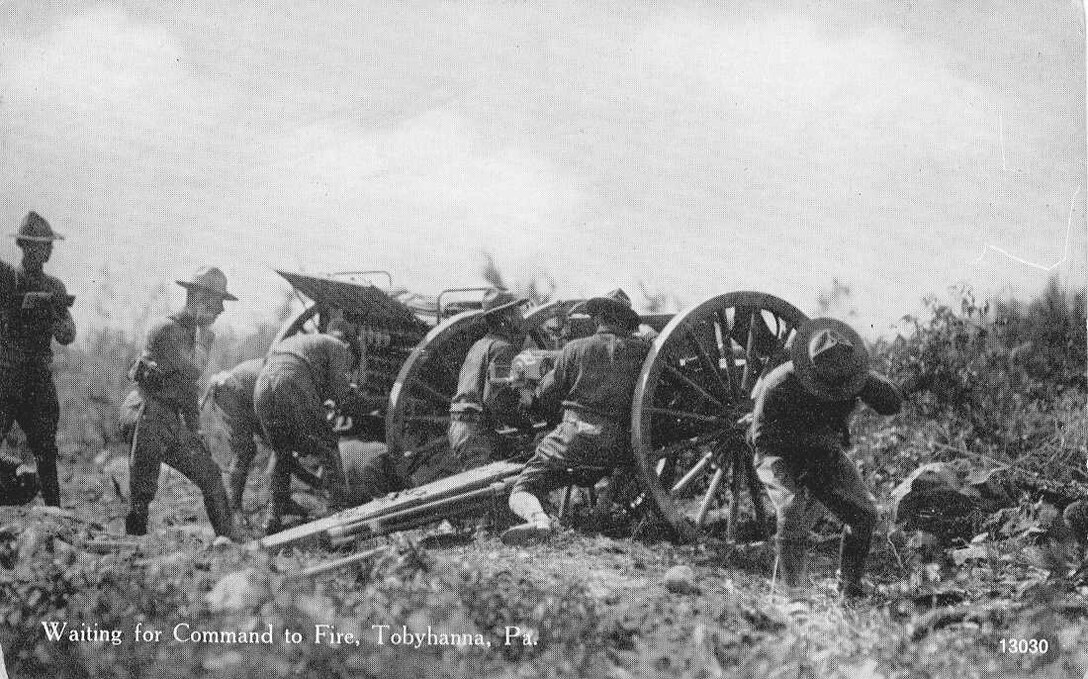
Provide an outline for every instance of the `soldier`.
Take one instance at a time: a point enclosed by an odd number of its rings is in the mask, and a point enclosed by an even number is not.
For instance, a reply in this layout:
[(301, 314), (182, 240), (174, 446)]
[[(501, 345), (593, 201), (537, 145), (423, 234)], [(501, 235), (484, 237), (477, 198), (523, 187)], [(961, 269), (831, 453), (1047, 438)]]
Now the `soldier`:
[(59, 506), (56, 434), (59, 417), (59, 401), (50, 368), (52, 360), (51, 342), (55, 338), (62, 346), (74, 342), (76, 331), (69, 309), (74, 298), (68, 296), (63, 282), (43, 272), (44, 265), (50, 258), (55, 240), (63, 240), (40, 215), (32, 211), (26, 215), (13, 237), (23, 252), (21, 265), (17, 268), (0, 261), (0, 401), (0, 437), (5, 436), (14, 421), (19, 424), (36, 459), (43, 501), (48, 505)]
[(509, 529), (501, 536), (504, 544), (519, 544), (546, 536), (552, 531), (552, 521), (543, 509), (538, 496), (570, 484), (572, 479), (602, 478), (615, 469), (629, 466), (632, 462), (629, 441), (630, 414), (634, 389), (643, 361), (649, 351), (650, 343), (634, 335), (639, 326), (639, 316), (632, 310), (629, 297), (619, 288), (605, 296), (588, 299), (583, 307), (597, 326), (595, 334), (569, 342), (562, 350), (553, 369), (533, 392), (522, 392), (522, 406), (537, 407), (546, 412), (563, 407), (563, 421), (543, 439), (515, 483), (509, 501), (510, 508), (527, 522)]
[(214, 340), (210, 327), (224, 309), (223, 300), (237, 300), (226, 289), (226, 276), (217, 267), (201, 267), (189, 281), (175, 281), (187, 290), (185, 305), (179, 312), (157, 321), (150, 330), (144, 350), (128, 373), (138, 386), (123, 405), (122, 421), (133, 411), (135, 423), (130, 456), (130, 509), (126, 518), (126, 532), (131, 535), (146, 535), (149, 504), (157, 495), (160, 464), (166, 463), (190, 479), (202, 492), (206, 511), (216, 535), (233, 539), (238, 535), (232, 523), (220, 470), (203, 441), (199, 428), (198, 380), (207, 364), (208, 353)]
[(339, 436), (327, 418), (324, 403), (329, 400), (342, 406), (351, 393), (348, 373), (356, 368), (362, 352), (356, 330), (347, 323), (331, 325), (327, 334), (298, 334), (285, 339), (272, 347), (257, 380), (254, 393), (255, 410), (274, 456), (270, 480), (270, 496), (264, 530), (269, 535), (283, 530), (282, 516), (289, 511), (291, 462), (292, 453), (317, 456), (324, 469), (324, 483), (329, 492), (329, 509), (336, 512), (348, 505), (346, 482), (339, 451)]
[[(211, 398), (225, 425), (232, 453), (232, 461), (228, 476), (228, 491), (231, 509), (236, 515), (243, 510), (243, 495), (250, 469), (257, 454), (257, 441), (264, 438), (262, 427), (254, 409), (254, 389), (265, 359), (261, 358), (242, 362), (230, 370), (217, 373), (210, 378), (207, 395)], [(321, 480), (297, 463), (292, 456), (292, 473), (309, 485), (321, 487)], [(304, 508), (289, 500), (290, 513), (297, 514), (304, 513)]]
[(457, 393), (451, 401), (448, 436), (454, 460), (459, 468), (469, 468), (488, 462), (497, 454), (502, 455), (503, 443), (495, 429), (498, 424), (521, 424), (518, 414), (518, 393), (506, 381), (513, 360), (524, 338), (524, 319), (520, 308), (525, 301), (504, 290), (492, 288), (485, 293), (482, 308), (488, 332), (471, 347), (460, 370)]
[(882, 415), (898, 413), (902, 398), (894, 383), (870, 370), (868, 354), (860, 337), (846, 324), (833, 319), (820, 318), (807, 322), (795, 334), (790, 349), (792, 359), (774, 369), (756, 386), (754, 409), (748, 435), (759, 457), (758, 475), (766, 487), (777, 512), (776, 569), (787, 589), (803, 585), (808, 531), (827, 508), (845, 524), (840, 550), (840, 590), (847, 596), (861, 596), (864, 568), (877, 515), (875, 502), (853, 462), (844, 453), (849, 444), (849, 418), (859, 399)]

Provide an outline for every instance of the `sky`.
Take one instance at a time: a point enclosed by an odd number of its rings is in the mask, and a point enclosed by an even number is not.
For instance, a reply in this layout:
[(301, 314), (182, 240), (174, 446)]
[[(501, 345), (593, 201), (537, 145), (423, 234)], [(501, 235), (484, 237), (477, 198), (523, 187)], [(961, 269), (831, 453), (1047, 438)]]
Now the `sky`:
[[(480, 272), (488, 251), (511, 283), (550, 276), (560, 296), (587, 296), (623, 286), (640, 305), (640, 286), (684, 306), (732, 290), (760, 290), (781, 296), (811, 315), (836, 278), (851, 290), (841, 309), (865, 335), (886, 334), (903, 315), (920, 311), (922, 298), (965, 282), (982, 295), (1030, 295), (1054, 275), (1079, 287), (1087, 274), (1084, 8), (1071, 0), (897, 3), (843, 2), (416, 2), (51, 3), (0, 0), (0, 232), (13, 230), (28, 209), (39, 211), (65, 236), (48, 267), (77, 295), (76, 322), (125, 324), (166, 286), (168, 302), (180, 303), (182, 289), (171, 284), (206, 263), (221, 266), (239, 299), (220, 321), (244, 326), (268, 317), (284, 294), (275, 267), (310, 273), (388, 269), (396, 284), (423, 293), (483, 283)], [(90, 303), (107, 284), (115, 298), (104, 307)], [(0, 260), (17, 260), (13, 240), (3, 239)]]

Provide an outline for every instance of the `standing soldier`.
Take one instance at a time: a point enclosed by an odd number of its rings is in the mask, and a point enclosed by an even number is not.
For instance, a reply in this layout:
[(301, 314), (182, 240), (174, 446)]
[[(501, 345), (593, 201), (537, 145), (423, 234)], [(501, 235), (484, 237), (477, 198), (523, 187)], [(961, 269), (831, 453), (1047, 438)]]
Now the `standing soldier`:
[(223, 300), (237, 300), (226, 289), (226, 276), (217, 267), (201, 267), (189, 281), (175, 281), (186, 289), (186, 303), (179, 312), (156, 322), (149, 332), (145, 348), (130, 370), (130, 376), (137, 384), (136, 395), (130, 394), (125, 407), (135, 404), (135, 426), (130, 457), (130, 509), (126, 518), (126, 533), (133, 535), (146, 535), (149, 505), (157, 494), (160, 465), (166, 463), (190, 479), (202, 492), (207, 515), (217, 536), (236, 538), (220, 470), (203, 441), (199, 428), (198, 380), (203, 372), (214, 337), (209, 327), (224, 310)]
[(51, 342), (55, 338), (61, 345), (70, 345), (75, 339), (75, 325), (68, 309), (74, 300), (59, 280), (45, 273), (43, 267), (50, 258), (55, 240), (63, 240), (40, 215), (32, 211), (26, 215), (13, 237), (23, 252), (21, 265), (16, 268), (0, 261), (0, 401), (0, 436), (5, 436), (14, 420), (20, 426), (36, 459), (43, 501), (48, 505), (59, 506), (56, 434), (59, 418), (59, 401), (50, 368), (52, 360)]
[(527, 522), (509, 529), (501, 537), (505, 544), (519, 544), (548, 535), (552, 529), (551, 519), (543, 510), (539, 496), (570, 484), (572, 478), (602, 478), (615, 469), (632, 464), (629, 442), (630, 415), (634, 390), (643, 361), (651, 345), (635, 335), (641, 319), (632, 309), (629, 297), (618, 288), (605, 296), (588, 299), (583, 307), (597, 326), (595, 334), (569, 342), (562, 350), (553, 369), (533, 392), (523, 392), (522, 404), (528, 408), (537, 403), (545, 413), (563, 406), (563, 421), (543, 439), (515, 482), (509, 501), (510, 508)]
[[(249, 473), (257, 452), (257, 439), (263, 439), (263, 430), (254, 408), (254, 389), (265, 360), (261, 358), (244, 361), (230, 370), (217, 373), (209, 379), (208, 392), (226, 427), (232, 454), (232, 461), (228, 476), (229, 499), (232, 512), (239, 514), (243, 509), (243, 495)], [(321, 484), (320, 479), (296, 463), (292, 469), (293, 473), (307, 483), (318, 488)], [(303, 513), (302, 507), (292, 503), (289, 507), (292, 513)]]
[(339, 436), (328, 419), (324, 403), (329, 400), (343, 407), (351, 392), (348, 373), (357, 367), (361, 354), (357, 331), (347, 323), (331, 324), (327, 334), (299, 334), (286, 338), (272, 347), (257, 380), (254, 393), (255, 410), (274, 456), (269, 486), (269, 504), (264, 529), (268, 536), (283, 529), (282, 517), (289, 511), (291, 463), (291, 454), (313, 455), (320, 460), (324, 469), (324, 483), (329, 492), (329, 510), (337, 511), (347, 506), (347, 488), (339, 450)]
[(503, 443), (495, 429), (498, 424), (518, 424), (518, 393), (507, 381), (513, 360), (524, 339), (523, 330), (524, 320), (520, 307), (525, 301), (504, 290), (493, 288), (485, 293), (482, 306), (484, 319), (488, 329), (487, 334), (475, 342), (469, 351), (460, 371), (457, 392), (451, 401), (448, 435), (454, 461), (458, 468), (470, 468), (490, 461), (496, 453), (501, 454)]
[(849, 419), (859, 399), (884, 416), (898, 412), (902, 400), (899, 391), (891, 381), (869, 370), (869, 356), (859, 335), (845, 323), (823, 317), (808, 322), (799, 329), (791, 342), (791, 360), (771, 371), (756, 388), (754, 409), (749, 436), (761, 461), (757, 471), (777, 511), (776, 571), (789, 589), (803, 585), (808, 531), (827, 508), (845, 524), (840, 550), (840, 590), (849, 597), (862, 594), (862, 579), (877, 512), (875, 502), (853, 462), (844, 453), (849, 444)]

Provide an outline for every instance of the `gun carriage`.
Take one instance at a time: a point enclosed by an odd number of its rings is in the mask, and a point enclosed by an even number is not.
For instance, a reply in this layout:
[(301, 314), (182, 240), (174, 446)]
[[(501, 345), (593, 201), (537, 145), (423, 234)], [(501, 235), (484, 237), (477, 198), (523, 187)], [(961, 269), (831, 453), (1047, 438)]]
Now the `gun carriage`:
[[(719, 530), (724, 512), (727, 536), (734, 537), (742, 492), (750, 494), (758, 523), (762, 525), (763, 509), (745, 431), (757, 379), (788, 358), (787, 342), (807, 317), (793, 305), (767, 293), (744, 291), (719, 294), (678, 314), (641, 316), (642, 322), (657, 333), (638, 380), (631, 415), (631, 447), (642, 500), (666, 522), (681, 540), (697, 540), (702, 533)], [(500, 430), (510, 441), (511, 457), (476, 469), (461, 469), (451, 456), (446, 436), (449, 404), (455, 391), (460, 367), (472, 344), (486, 333), (478, 302), (463, 300), (442, 306), (442, 295), (432, 304), (407, 303), (374, 287), (345, 281), (280, 274), (315, 302), (286, 326), (281, 336), (324, 326), (331, 308), (341, 308), (348, 319), (361, 323), (367, 344), (365, 374), (360, 376), (369, 394), (388, 394), (384, 409), (364, 416), (383, 419), (385, 444), (406, 490), (261, 540), (268, 549), (315, 537), (338, 544), (454, 518), (476, 515), (502, 504), (534, 443), (531, 431)], [(515, 361), (514, 376), (540, 378), (552, 355), (568, 340), (595, 330), (567, 316), (577, 300), (562, 300), (529, 309), (524, 350)], [(374, 425), (363, 428), (376, 435)]]

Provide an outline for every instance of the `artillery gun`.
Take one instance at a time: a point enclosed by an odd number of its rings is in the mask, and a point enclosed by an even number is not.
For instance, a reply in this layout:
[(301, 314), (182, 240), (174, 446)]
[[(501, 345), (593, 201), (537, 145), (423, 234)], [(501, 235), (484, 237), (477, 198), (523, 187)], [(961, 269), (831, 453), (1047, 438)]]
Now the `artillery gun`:
[[(657, 333), (636, 385), (631, 416), (631, 444), (635, 470), (647, 503), (683, 541), (693, 541), (719, 525), (712, 517), (727, 508), (726, 535), (735, 536), (742, 492), (750, 494), (758, 524), (762, 525), (763, 506), (743, 423), (752, 410), (752, 392), (758, 378), (789, 358), (787, 343), (807, 316), (788, 302), (767, 293), (743, 291), (719, 294), (675, 315), (641, 315), (641, 322)], [(487, 331), (477, 302), (442, 305), (442, 293), (432, 306), (408, 305), (370, 285), (280, 273), (315, 302), (286, 327), (281, 336), (304, 330), (309, 322), (320, 328), (330, 308), (341, 308), (345, 315), (389, 339), (373, 348), (368, 344), (365, 388), (371, 393), (388, 393), (385, 409), (369, 415), (384, 418), (385, 443), (405, 490), (262, 540), (263, 547), (276, 548), (314, 537), (335, 544), (485, 511), (504, 499), (532, 448), (532, 435), (510, 430), (498, 432), (511, 440), (512, 457), (472, 471), (458, 468), (447, 446), (448, 407), (456, 387), (460, 367), (471, 345)], [(535, 307), (527, 313), (527, 334), (513, 377), (539, 379), (566, 340), (591, 333), (594, 329), (567, 318), (569, 310), (581, 300), (561, 300)]]

